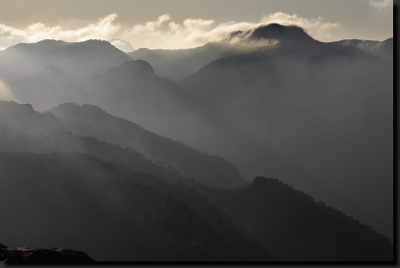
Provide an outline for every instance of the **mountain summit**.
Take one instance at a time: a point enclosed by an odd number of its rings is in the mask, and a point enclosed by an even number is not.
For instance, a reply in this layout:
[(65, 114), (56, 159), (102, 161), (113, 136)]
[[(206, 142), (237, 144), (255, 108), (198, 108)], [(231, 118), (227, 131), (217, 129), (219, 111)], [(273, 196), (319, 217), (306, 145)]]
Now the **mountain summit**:
[(134, 61), (130, 60), (125, 62), (119, 66), (114, 67), (107, 71), (107, 74), (114, 75), (122, 76), (126, 75), (130, 76), (132, 74), (142, 75), (146, 74), (150, 75), (154, 75), (154, 71), (150, 64), (145, 61), (141, 60), (138, 60)]
[(294, 25), (284, 26), (279, 24), (273, 23), (272, 24), (264, 25), (251, 29), (244, 31), (240, 31), (232, 32), (227, 39), (231, 40), (235, 38), (239, 38), (248, 41), (253, 41), (267, 39), (273, 39), (277, 40), (281, 42), (305, 42), (316, 41), (312, 37), (307, 34), (302, 28)]
[[(0, 53), (0, 73), (3, 80), (9, 82), (31, 75), (49, 65), (53, 65), (63, 70), (70, 75), (74, 77), (86, 77), (98, 73), (102, 73), (113, 67), (118, 66), (127, 61), (131, 61), (130, 57), (106, 41), (98, 40), (89, 40), (82, 42), (68, 42), (48, 39), (35, 43), (21, 43), (6, 49)], [(11, 67), (17, 65), (18, 67)]]

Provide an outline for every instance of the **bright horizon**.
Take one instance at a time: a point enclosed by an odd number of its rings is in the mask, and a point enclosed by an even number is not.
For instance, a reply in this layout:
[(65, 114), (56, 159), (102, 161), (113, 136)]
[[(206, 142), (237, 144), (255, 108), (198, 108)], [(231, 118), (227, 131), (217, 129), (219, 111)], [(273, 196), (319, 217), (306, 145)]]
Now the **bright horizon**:
[[(21, 43), (30, 43), (48, 39), (63, 40), (69, 42), (77, 42), (93, 39), (107, 40), (120, 49), (128, 52), (138, 48), (163, 49), (177, 49), (198, 47), (210, 42), (221, 40), (233, 31), (244, 30), (272, 23), (301, 26), (314, 39), (325, 42), (348, 39), (384, 40), (393, 36), (393, 0), (370, 0), (338, 1), (317, 1), (313, 0), (293, 1), (247, 1), (236, 0), (229, 2), (221, 0), (215, 2), (194, 0), (170, 0), (134, 1), (116, 0), (114, 5), (110, 5), (111, 1), (97, 1), (97, 7), (92, 0), (81, 1), (81, 8), (93, 6), (93, 10), (86, 9), (88, 14), (80, 14), (78, 2), (72, 1), (57, 1), (41, 0), (35, 1), (36, 5), (26, 0), (0, 0), (0, 50)], [(30, 16), (23, 16), (22, 5), (34, 11)], [(208, 8), (208, 14), (200, 10)]]

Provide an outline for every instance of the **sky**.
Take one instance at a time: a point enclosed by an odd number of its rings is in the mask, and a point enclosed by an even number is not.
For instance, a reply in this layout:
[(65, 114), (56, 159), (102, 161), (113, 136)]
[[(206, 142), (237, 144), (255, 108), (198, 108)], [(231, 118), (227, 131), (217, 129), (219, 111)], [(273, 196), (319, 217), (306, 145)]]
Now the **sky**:
[(384, 40), (393, 36), (393, 0), (245, 0), (81, 0), (0, 0), (0, 50), (22, 42), (37, 42), (44, 39), (53, 39), (74, 42), (95, 39), (107, 40), (117, 47), (127, 52), (144, 47), (155, 49), (159, 48), (170, 49), (190, 48), (203, 45), (209, 42), (221, 40), (229, 33), (236, 30), (244, 30), (264, 24), (275, 23), (286, 25), (294, 24), (304, 28), (313, 38), (325, 42), (346, 39)]

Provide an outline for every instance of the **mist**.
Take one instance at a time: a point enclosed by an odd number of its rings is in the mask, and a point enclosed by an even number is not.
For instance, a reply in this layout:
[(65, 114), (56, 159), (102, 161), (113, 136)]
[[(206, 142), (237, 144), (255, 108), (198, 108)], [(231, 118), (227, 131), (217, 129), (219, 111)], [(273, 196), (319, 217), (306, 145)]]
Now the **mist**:
[(14, 98), (11, 93), (8, 87), (0, 80), (0, 99), (9, 101), (14, 100)]
[[(154, 253), (157, 259), (176, 260), (188, 253), (194, 259), (230, 260), (245, 247), (231, 241), (241, 241), (255, 252), (248, 250), (236, 258), (242, 260), (256, 259), (309, 260), (343, 260), (365, 258), (379, 245), (390, 248), (393, 238), (393, 38), (382, 41), (354, 40), (322, 42), (308, 35), (317, 22), (275, 13), (270, 19), (277, 16), (300, 25), (261, 24), (246, 24), (231, 32), (221, 30), (220, 39), (192, 49), (140, 49), (126, 53), (117, 48), (116, 42), (128, 52), (133, 45), (121, 39), (93, 40), (74, 42), (47, 39), (34, 43), (21, 43), (0, 52), (0, 157), (14, 159), (10, 166), (0, 166), (4, 176), (2, 183), (7, 184), (14, 174), (21, 184), (8, 186), (14, 190), (27, 185), (28, 173), (15, 173), (14, 166), (21, 165), (34, 170), (31, 163), (39, 165), (33, 183), (50, 180), (54, 189), (63, 193), (56, 203), (65, 199), (72, 203), (69, 194), (79, 196), (79, 203), (86, 204), (81, 210), (71, 205), (69, 216), (82, 220), (82, 225), (95, 229), (107, 243), (117, 243), (100, 228), (111, 228), (118, 238), (132, 226), (133, 234), (116, 246), (119, 251), (111, 253), (112, 259), (140, 259), (139, 254), (125, 258), (128, 253), (123, 247), (135, 249), (129, 239), (143, 238), (142, 248)], [(314, 211), (318, 219), (341, 222), (337, 248), (348, 239), (365, 246), (354, 256), (327, 246), (317, 252), (314, 246), (335, 236), (328, 224), (314, 237), (307, 228), (313, 224)], [(53, 240), (44, 222), (34, 222), (31, 229), (45, 234), (46, 242), (41, 244), (38, 238), (27, 231), (26, 236), (34, 239), (31, 246), (49, 246), (58, 239), (73, 247), (79, 247), (77, 240), (58, 233)], [(100, 258), (106, 249), (94, 246), (94, 232), (89, 234), (82, 249)], [(262, 224), (289, 229), (280, 231), (289, 242), (281, 244), (279, 237), (269, 229), (256, 231)], [(107, 219), (102, 227), (83, 213), (94, 208), (96, 204), (103, 204), (92, 216)], [(304, 218), (287, 205), (298, 198), (308, 216)], [(307, 233), (319, 242), (302, 249), (296, 246), (308, 240), (293, 230)], [(180, 236), (173, 223), (175, 212), (180, 216), (187, 236)], [(168, 254), (161, 254), (155, 243), (167, 238), (164, 246), (172, 246)], [(29, 186), (26, 190), (27, 199), (15, 200), (15, 209), (38, 193), (29, 193)], [(36, 212), (48, 220), (52, 216), (41, 209), (21, 217), (32, 218)], [(22, 243), (24, 235), (14, 238), (9, 234), (6, 243)], [(189, 21), (185, 25), (202, 23), (204, 30), (215, 22)], [(291, 225), (293, 214), (302, 223), (298, 226)], [(141, 202), (150, 204), (150, 214), (146, 214)], [(49, 177), (60, 174), (62, 181), (54, 182)], [(150, 23), (136, 29), (159, 28)], [(112, 189), (105, 199), (100, 198), (110, 185)], [(129, 199), (132, 193), (137, 193), (141, 201)], [(267, 192), (275, 197), (266, 201), (262, 197)], [(347, 226), (359, 231), (350, 234), (346, 233)], [(328, 23), (319, 29), (339, 26)], [(81, 191), (73, 187), (75, 183), (85, 188)], [(112, 27), (115, 17), (109, 17), (108, 22)], [(254, 215), (268, 215), (272, 218), (261, 216), (259, 222)], [(272, 236), (270, 242), (258, 238)], [(171, 20), (164, 16), (158, 23)], [(94, 186), (97, 177), (102, 186)], [(382, 253), (378, 258), (391, 258)], [(64, 182), (70, 190), (62, 190)], [(37, 200), (46, 203), (46, 196)], [(117, 232), (119, 222), (124, 228)], [(73, 184), (68, 178), (75, 175)], [(243, 221), (247, 216), (255, 220)], [(156, 208), (161, 203), (165, 210)], [(151, 253), (143, 259), (152, 259)]]

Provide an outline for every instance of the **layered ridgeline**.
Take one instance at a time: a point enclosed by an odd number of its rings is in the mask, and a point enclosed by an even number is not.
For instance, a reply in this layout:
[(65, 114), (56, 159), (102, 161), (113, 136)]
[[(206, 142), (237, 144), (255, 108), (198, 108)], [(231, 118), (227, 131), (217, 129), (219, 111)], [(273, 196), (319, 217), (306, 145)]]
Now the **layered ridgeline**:
[(389, 238), (376, 232), (370, 227), (363, 224), (338, 210), (328, 206), (322, 202), (317, 202), (309, 195), (295, 189), (291, 186), (275, 179), (256, 177), (252, 183), (242, 188), (233, 190), (213, 189), (198, 184), (194, 187), (216, 205), (257, 241), (270, 249), (279, 259), (290, 261), (358, 261), (362, 260), (367, 261), (393, 260), (394, 250)]
[(146, 130), (134, 123), (124, 119), (113, 116), (96, 106), (86, 104), (81, 106), (73, 103), (66, 103), (45, 111), (54, 115), (57, 119), (67, 130), (79, 135), (95, 137), (103, 141), (110, 143), (133, 148), (154, 162), (178, 171), (185, 177), (215, 187), (235, 187), (244, 185), (246, 182), (240, 175), (234, 166), (220, 157), (203, 153), (180, 142), (156, 134)]
[[(11, 246), (79, 248), (97, 260), (237, 260), (257, 261), (284, 260), (320, 260), (393, 261), (393, 250), (390, 240), (338, 211), (315, 202), (311, 197), (298, 192), (277, 181), (258, 178), (250, 185), (234, 190), (219, 190), (184, 178), (172, 171), (153, 164), (131, 148), (127, 154), (126, 149), (90, 138), (68, 134), (45, 134), (75, 126), (89, 130), (95, 126), (85, 126), (85, 120), (89, 121), (94, 112), (116, 124), (126, 123), (128, 127), (140, 131), (139, 127), (108, 115), (97, 107), (88, 106), (76, 107), (77, 114), (84, 118), (65, 125), (50, 113), (42, 114), (34, 111), (30, 105), (20, 105), (14, 102), (2, 102), (0, 127), (2, 138), (0, 157), (0, 194), (4, 201), (0, 205), (0, 210), (8, 219), (0, 223), (1, 241)], [(69, 103), (53, 109), (67, 114)], [(36, 151), (42, 154), (16, 152), (12, 153), (4, 151)], [(108, 163), (86, 154), (94, 155), (115, 163)], [(59, 153), (76, 151), (85, 153)], [(25, 132), (27, 126), (31, 131)]]
[[(80, 58), (80, 54), (85, 52), (85, 43), (69, 43), (50, 40), (46, 40), (32, 44), (23, 44), (15, 46), (0, 52), (0, 77), (18, 102), (32, 104), (37, 110), (41, 111), (66, 102), (72, 102), (80, 104), (88, 103), (98, 106), (116, 116), (130, 120), (155, 133), (183, 142), (203, 151), (221, 145), (225, 148), (232, 148), (226, 154), (231, 154), (233, 149), (237, 153), (248, 148), (257, 148), (258, 144), (253, 144), (252, 139), (244, 135), (244, 131), (228, 120), (225, 116), (221, 116), (215, 109), (179, 85), (171, 81), (160, 77), (155, 74), (153, 68), (146, 62), (139, 60), (133, 61), (128, 55), (124, 54), (126, 58), (122, 57), (119, 50), (104, 41), (93, 40), (87, 41), (92, 47), (92, 52)], [(22, 57), (30, 61), (29, 68), (19, 68)], [(78, 56), (67, 56), (80, 48)], [(102, 64), (97, 68), (96, 61), (103, 59)], [(37, 53), (37, 50), (41, 51), (45, 50), (49, 54)], [(236, 142), (247, 140), (246, 144)], [(38, 49), (43, 46), (48, 49)], [(104, 49), (110, 47), (114, 49)]]
[[(242, 54), (247, 54), (258, 51), (264, 51), (278, 48), (283, 44), (287, 45), (292, 42), (292, 48), (301, 50), (307, 47), (311, 51), (316, 48), (314, 44), (322, 42), (316, 42), (300, 28), (293, 26), (283, 27), (278, 24), (271, 24), (243, 31), (236, 31), (231, 33), (224, 39), (220, 41), (208, 43), (203, 46), (189, 49), (178, 49), (174, 50), (166, 49), (153, 49), (141, 48), (127, 54), (135, 60), (142, 60), (146, 61), (154, 68), (157, 75), (179, 82), (188, 76), (195, 73), (204, 66), (215, 60), (230, 56)], [(384, 41), (362, 40), (353, 39), (351, 40), (343, 40), (327, 43), (333, 47), (354, 47), (378, 55), (393, 59), (393, 37)]]
[[(5, 222), (0, 224), (1, 235), (4, 243), (13, 246), (22, 245), (30, 247), (58, 247), (79, 248), (97, 260), (226, 260), (247, 261), (256, 260), (265, 261), (276, 260), (268, 250), (256, 242), (240, 229), (222, 212), (208, 203), (206, 199), (192, 189), (181, 183), (190, 183), (189, 179), (184, 178), (179, 171), (169, 166), (155, 164), (133, 149), (100, 141), (93, 137), (78, 136), (65, 131), (69, 128), (49, 113), (42, 114), (33, 110), (32, 106), (2, 101), (0, 105), (0, 134), (2, 138), (0, 144), (0, 180), (2, 201), (0, 207), (1, 212), (11, 217)], [(178, 149), (182, 146), (190, 156), (202, 159), (202, 168), (207, 169), (207, 162), (212, 164), (209, 169), (214, 170), (225, 180), (224, 185), (229, 185), (229, 173), (233, 174), (233, 185), (239, 176), (236, 170), (221, 159), (217, 158), (223, 165), (222, 171), (215, 162), (210, 161), (213, 157), (195, 151), (181, 144), (175, 144)], [(148, 135), (152, 135), (133, 123), (123, 121), (131, 128)], [(99, 112), (100, 108), (89, 106), (89, 110)], [(173, 152), (177, 149), (170, 145), (169, 151)], [(10, 230), (19, 230), (18, 235)], [(163, 138), (156, 136), (155, 141)]]
[(72, 76), (77, 77), (81, 77), (94, 74), (94, 73), (107, 71), (110, 68), (121, 64), (132, 59), (124, 53), (119, 50), (106, 41), (96, 40), (90, 40), (82, 42), (67, 42), (56, 40), (45, 40), (35, 43), (22, 43), (8, 48), (0, 52), (0, 71), (2, 79), (7, 82), (14, 81), (27, 75), (31, 75), (45, 68), (50, 64), (62, 69)]
[(36, 43), (23, 43), (10, 47), (3, 51), (0, 51), (0, 78), (10, 87), (12, 94), (18, 101), (31, 103), (39, 110), (52, 107), (53, 105), (69, 101), (78, 101), (86, 96), (85, 85), (86, 79), (92, 75), (99, 72), (104, 72), (113, 67), (121, 64), (132, 59), (128, 55), (114, 47), (109, 42), (98, 40), (89, 40), (84, 42), (72, 43), (62, 41), (50, 40), (44, 40)]
[(0, 128), (1, 134), (0, 149), (11, 151), (50, 152), (80, 152), (97, 157), (109, 162), (119, 163), (136, 170), (154, 174), (168, 181), (181, 181), (187, 178), (215, 187), (235, 187), (244, 185), (246, 182), (232, 164), (219, 157), (200, 152), (182, 143), (152, 133), (129, 121), (112, 116), (98, 107), (90, 105), (81, 106), (71, 103), (61, 105), (43, 113), (36, 112), (30, 104), (19, 104), (15, 102), (0, 101)]
[[(349, 40), (327, 43), (316, 41), (298, 27), (286, 27), (274, 24), (230, 34), (223, 42), (242, 54), (216, 59), (228, 55), (215, 53), (216, 60), (201, 68), (202, 62), (196, 65), (200, 70), (183, 81), (183, 86), (159, 77), (159, 72), (143, 61), (124, 62), (125, 58), (118, 62), (106, 61), (104, 69), (94, 70), (100, 74), (87, 77), (84, 69), (85, 79), (53, 61), (37, 67), (35, 73), (25, 72), (15, 60), (21, 51), (11, 53), (12, 48), (0, 52), (1, 63), (0, 77), (12, 77), (4, 80), (18, 101), (32, 103), (37, 109), (42, 110), (65, 102), (88, 103), (96, 105), (116, 116), (130, 120), (153, 132), (185, 143), (199, 150), (223, 157), (236, 166), (244, 177), (249, 180), (258, 175), (278, 178), (341, 210), (391, 236), (393, 227), (393, 161), (392, 157), (393, 139), (392, 129), (393, 115), (392, 87), (393, 75), (393, 40), (389, 39), (382, 42), (357, 40)], [(39, 44), (25, 44), (25, 53), (35, 54), (33, 47)], [(93, 53), (88, 53), (93, 59), (84, 60), (92, 63), (96, 57)], [(91, 40), (92, 44), (103, 46), (103, 42)], [(57, 42), (47, 40), (46, 44), (53, 47)], [(62, 89), (62, 94), (53, 94), (58, 88)], [(62, 49), (66, 49), (74, 43), (66, 43)], [(48, 48), (49, 53), (63, 54)], [(119, 51), (113, 49), (111, 54), (120, 55)], [(49, 73), (48, 78), (44, 75), (40, 76), (40, 72)], [(171, 70), (175, 68), (173, 64), (168, 66)], [(209, 60), (204, 54), (200, 57)], [(101, 56), (107, 58), (107, 52)]]
[[(19, 245), (44, 248), (60, 247), (67, 248), (79, 248), (96, 260), (101, 261), (269, 261), (276, 260), (270, 252), (238, 228), (223, 214), (200, 199), (194, 194), (181, 189), (177, 186), (165, 183), (151, 175), (131, 171), (83, 154), (73, 153), (34, 154), (0, 152), (0, 195), (3, 200), (0, 204), (0, 212), (8, 218), (0, 223), (0, 234), (4, 243), (10, 246)], [(187, 202), (180, 201), (185, 195), (191, 200)], [(172, 195), (169, 187), (181, 193)], [(153, 184), (152, 188), (144, 184)], [(196, 202), (200, 204), (195, 207)]]
[[(277, 40), (276, 44), (265, 50), (227, 57), (213, 61), (185, 80), (184, 84), (188, 90), (245, 130), (247, 135), (268, 145), (270, 151), (262, 153), (254, 151), (251, 158), (239, 154), (229, 155), (220, 147), (211, 148), (208, 152), (220, 155), (233, 163), (246, 178), (262, 174), (281, 179), (323, 201), (340, 209), (390, 236), (393, 235), (393, 40), (375, 41), (346, 40), (329, 43), (320, 42), (311, 38), (301, 28), (269, 25), (233, 34), (232, 38), (244, 43), (253, 43)], [(281, 165), (271, 162), (271, 151), (279, 157)], [(296, 163), (297, 168), (293, 169), (291, 163)]]
[(187, 76), (197, 72), (200, 68), (214, 60), (239, 53), (245, 53), (249, 52), (247, 47), (239, 47), (231, 44), (228, 40), (218, 42), (208, 43), (203, 46), (189, 49), (179, 49), (175, 50), (163, 49), (153, 49), (142, 48), (129, 53), (127, 53), (133, 60), (142, 60), (147, 62), (154, 68), (155, 72), (158, 76), (170, 79), (179, 82)]
[[(325, 43), (314, 39), (299, 27), (272, 24), (248, 30), (233, 32), (226, 39), (197, 48), (185, 50), (138, 50), (128, 54), (134, 58), (148, 61), (159, 75), (178, 80), (192, 93), (204, 101), (247, 133), (243, 135), (259, 144), (248, 151), (242, 147), (239, 154), (221, 144), (217, 146), (197, 145), (196, 141), (188, 143), (209, 152), (220, 155), (234, 163), (247, 179), (262, 174), (282, 179), (324, 201), (335, 206), (372, 225), (389, 236), (393, 235), (393, 156), (393, 37), (383, 41), (361, 40), (343, 40)], [(236, 144), (243, 144), (245, 140), (238, 138)], [(189, 77), (181, 79), (191, 73)]]

